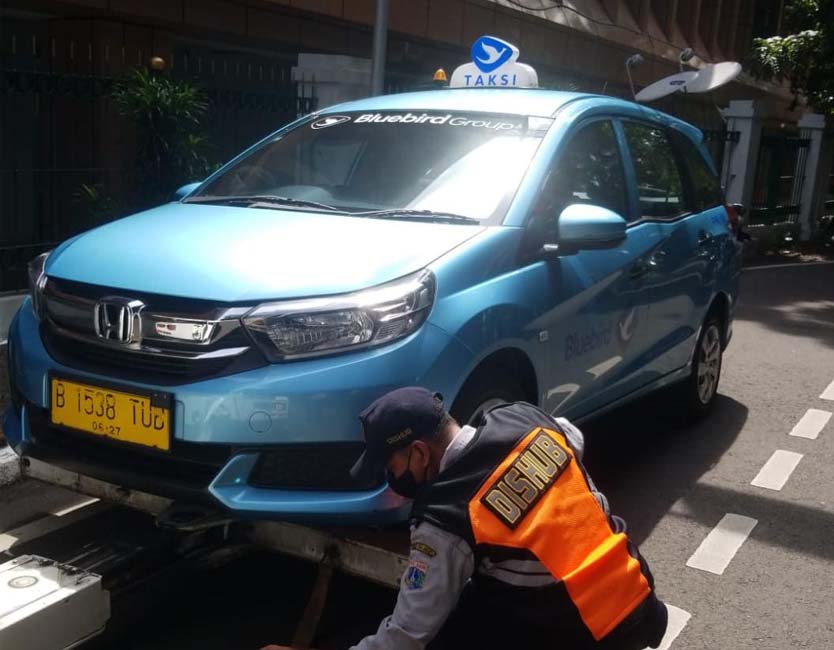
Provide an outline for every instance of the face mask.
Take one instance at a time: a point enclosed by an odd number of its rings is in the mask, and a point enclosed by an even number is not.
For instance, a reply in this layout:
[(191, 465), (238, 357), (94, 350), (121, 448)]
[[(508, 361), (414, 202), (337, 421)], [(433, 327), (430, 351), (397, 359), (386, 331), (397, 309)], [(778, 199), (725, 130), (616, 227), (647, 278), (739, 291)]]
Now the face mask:
[(410, 469), (410, 463), (412, 450), (410, 450), (405, 471), (398, 477), (393, 475), (390, 471), (386, 469), (386, 480), (391, 489), (399, 495), (410, 499), (414, 499), (420, 490), (421, 485), (419, 485)]

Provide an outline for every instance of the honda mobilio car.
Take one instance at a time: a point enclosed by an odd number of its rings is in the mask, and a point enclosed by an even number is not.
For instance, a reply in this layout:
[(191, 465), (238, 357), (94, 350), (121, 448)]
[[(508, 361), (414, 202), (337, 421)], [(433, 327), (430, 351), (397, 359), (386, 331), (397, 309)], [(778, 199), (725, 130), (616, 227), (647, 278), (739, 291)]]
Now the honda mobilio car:
[(528, 400), (552, 413), (580, 420), (674, 383), (683, 409), (696, 418), (715, 401), (723, 352), (730, 339), (741, 268), (737, 213), (725, 200), (698, 129), (653, 109), (609, 97), (519, 88), (513, 89), (453, 89), (384, 96), (338, 105), (297, 120), (261, 141), (201, 183), (183, 188), (173, 202), (93, 229), (64, 242), (30, 265), (31, 293), (15, 317), (8, 339), (12, 399), (3, 421), (6, 437), (18, 453), (125, 487), (190, 502), (207, 501), (241, 516), (333, 524), (402, 521), (410, 505), (387, 489), (382, 475), (366, 483), (353, 482), (348, 471), (364, 447), (357, 414), (376, 397), (398, 386), (420, 384), (440, 392), (457, 420), (475, 423), (485, 408), (504, 400)]

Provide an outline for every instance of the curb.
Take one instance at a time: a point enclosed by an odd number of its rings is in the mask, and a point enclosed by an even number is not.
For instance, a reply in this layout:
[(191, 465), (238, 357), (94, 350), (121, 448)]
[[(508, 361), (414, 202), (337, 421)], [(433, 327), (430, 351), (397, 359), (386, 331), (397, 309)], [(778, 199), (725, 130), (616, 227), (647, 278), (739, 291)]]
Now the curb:
[(13, 484), (20, 479), (20, 465), (18, 456), (10, 447), (6, 446), (0, 448), (0, 487), (4, 487)]

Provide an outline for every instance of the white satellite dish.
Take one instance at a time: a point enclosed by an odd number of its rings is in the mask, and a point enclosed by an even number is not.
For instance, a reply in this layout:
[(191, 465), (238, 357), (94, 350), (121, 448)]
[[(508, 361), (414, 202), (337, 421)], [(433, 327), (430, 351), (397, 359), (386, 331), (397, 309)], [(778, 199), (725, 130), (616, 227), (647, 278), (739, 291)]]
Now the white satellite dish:
[(635, 100), (639, 102), (649, 102), (667, 96), (684, 89), (688, 89), (688, 84), (697, 78), (699, 73), (696, 71), (686, 71), (663, 78), (646, 87), (635, 95)]
[(737, 62), (727, 61), (714, 64), (709, 64), (697, 72), (697, 77), (692, 81), (686, 84), (686, 93), (699, 93), (708, 92), (726, 84), (732, 81), (739, 76), (742, 70), (741, 64)]

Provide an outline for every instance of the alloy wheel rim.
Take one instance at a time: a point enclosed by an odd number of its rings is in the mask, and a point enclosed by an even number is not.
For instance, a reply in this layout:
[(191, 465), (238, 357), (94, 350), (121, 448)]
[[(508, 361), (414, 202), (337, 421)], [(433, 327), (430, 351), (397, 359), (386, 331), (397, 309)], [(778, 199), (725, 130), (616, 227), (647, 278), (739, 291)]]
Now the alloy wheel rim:
[(707, 405), (716, 393), (720, 371), (721, 355), (721, 345), (718, 329), (715, 325), (711, 325), (706, 331), (702, 339), (699, 351), (699, 361), (697, 371), (697, 379), (698, 397), (702, 404)]

